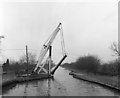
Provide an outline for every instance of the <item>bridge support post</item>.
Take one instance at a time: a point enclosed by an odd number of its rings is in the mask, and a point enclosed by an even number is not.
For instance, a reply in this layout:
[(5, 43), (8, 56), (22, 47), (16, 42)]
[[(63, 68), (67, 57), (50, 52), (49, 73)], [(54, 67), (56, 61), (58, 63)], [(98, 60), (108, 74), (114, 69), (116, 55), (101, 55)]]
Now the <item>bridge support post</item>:
[(56, 66), (51, 72), (52, 76), (54, 74), (57, 69), (61, 64), (67, 56), (66, 53)]
[(51, 60), (52, 50), (52, 46), (50, 46), (49, 49), (49, 58), (48, 71), (48, 75), (51, 76)]

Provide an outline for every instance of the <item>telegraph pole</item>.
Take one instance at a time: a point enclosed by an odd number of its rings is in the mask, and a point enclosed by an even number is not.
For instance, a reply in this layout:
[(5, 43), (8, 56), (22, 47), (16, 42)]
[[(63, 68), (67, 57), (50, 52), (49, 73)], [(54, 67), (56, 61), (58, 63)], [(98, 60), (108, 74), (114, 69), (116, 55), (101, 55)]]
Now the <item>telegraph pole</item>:
[(0, 54), (1, 52), (1, 39), (5, 37), (4, 36), (0, 36)]
[[(0, 54), (0, 56), (2, 52), (1, 51), (2, 50), (1, 47), (1, 39), (5, 37), (4, 36), (0, 36)], [(0, 66), (2, 64), (0, 63)], [(0, 58), (0, 60), (1, 63), (1, 60)], [(1, 56), (0, 57), (1, 58)]]
[(28, 48), (26, 44), (26, 56), (27, 68), (27, 76), (28, 74)]

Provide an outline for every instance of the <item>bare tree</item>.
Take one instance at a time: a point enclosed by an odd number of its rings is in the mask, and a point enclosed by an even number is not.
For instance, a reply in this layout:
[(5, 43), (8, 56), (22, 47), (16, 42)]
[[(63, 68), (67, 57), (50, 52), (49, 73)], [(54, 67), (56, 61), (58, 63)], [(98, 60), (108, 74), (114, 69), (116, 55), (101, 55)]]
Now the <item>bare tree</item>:
[(111, 46), (111, 50), (116, 54), (114, 55), (120, 56), (120, 42), (118, 42), (118, 44), (115, 42), (113, 42)]
[[(36, 55), (32, 53), (29, 52), (28, 55), (28, 60), (29, 64), (35, 64), (36, 62)], [(19, 60), (19, 64), (20, 62), (21, 64), (26, 63), (26, 55), (22, 55)]]
[(117, 66), (118, 64), (117, 70), (118, 68), (117, 72), (118, 70), (118, 75), (120, 78), (120, 42), (118, 42), (118, 44), (114, 42), (113, 42), (111, 46), (111, 50), (115, 53), (116, 56), (117, 54), (118, 58), (117, 61), (118, 59)]

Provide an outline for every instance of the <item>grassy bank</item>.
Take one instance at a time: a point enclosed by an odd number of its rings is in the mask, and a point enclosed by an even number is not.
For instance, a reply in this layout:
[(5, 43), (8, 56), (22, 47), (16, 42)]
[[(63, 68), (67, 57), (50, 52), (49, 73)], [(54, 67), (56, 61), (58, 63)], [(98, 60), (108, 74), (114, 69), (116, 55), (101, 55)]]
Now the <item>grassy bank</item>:
[(90, 73), (87, 73), (83, 71), (81, 71), (77, 69), (66, 68), (69, 70), (73, 72), (73, 74), (74, 72), (73, 77), (80, 79), (87, 80), (94, 83), (94, 82), (104, 84), (102, 85), (110, 86), (114, 88), (116, 88), (120, 90), (120, 78), (116, 76), (112, 76), (102, 75)]
[(118, 59), (105, 63), (101, 63), (101, 61), (97, 56), (91, 55), (87, 55), (85, 56), (81, 56), (74, 62), (69, 63), (65, 63), (61, 66), (63, 67), (70, 70), (75, 72), (75, 75), (74, 75), (77, 79), (77, 77), (82, 79), (87, 80), (94, 82), (97, 81), (98, 83), (105, 84), (109, 85), (109, 86), (120, 88), (120, 63)]
[(9, 85), (23, 82), (27, 82), (30, 81), (43, 79), (52, 78), (52, 76), (50, 76), (47, 74), (42, 74), (36, 75), (36, 74), (25, 76), (27, 75), (22, 76), (24, 75), (20, 76), (15, 76), (15, 74), (11, 73), (13, 74), (7, 74), (3, 75), (2, 81), (3, 79), (2, 84), (2, 85), (0, 86), (5, 87)]

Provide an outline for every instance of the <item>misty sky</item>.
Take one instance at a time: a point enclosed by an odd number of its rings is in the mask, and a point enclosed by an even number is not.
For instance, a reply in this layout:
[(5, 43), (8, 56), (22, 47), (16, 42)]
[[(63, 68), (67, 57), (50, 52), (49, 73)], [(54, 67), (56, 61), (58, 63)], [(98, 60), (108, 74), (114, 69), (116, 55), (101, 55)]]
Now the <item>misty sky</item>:
[[(25, 45), (28, 45), (29, 51), (37, 55), (38, 58), (42, 46), (44, 43), (60, 22), (62, 23), (63, 30), (66, 50), (68, 56), (65, 62), (72, 62), (76, 60), (79, 56), (87, 55), (90, 54), (98, 56), (99, 58), (105, 62), (115, 59), (111, 50), (110, 51), (110, 46), (113, 41), (117, 41), (118, 39), (118, 3), (116, 2), (7, 2), (2, 4), (2, 16), (3, 20), (1, 26), (2, 24), (2, 27), (0, 31), (0, 35), (4, 35), (5, 37), (2, 41), (1, 45), (2, 51), (2, 55), (1, 57), (3, 61), (7, 58), (18, 60), (20, 56), (24, 54), (25, 52)], [(53, 44), (53, 57), (54, 63), (58, 61), (62, 55), (60, 43), (60, 34), (58, 34)]]

